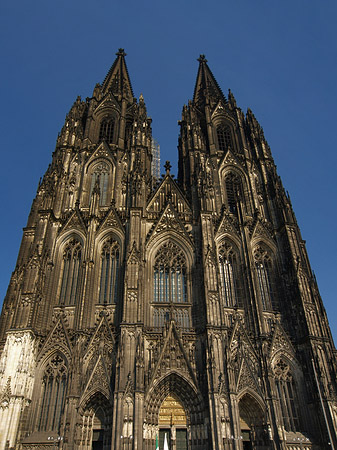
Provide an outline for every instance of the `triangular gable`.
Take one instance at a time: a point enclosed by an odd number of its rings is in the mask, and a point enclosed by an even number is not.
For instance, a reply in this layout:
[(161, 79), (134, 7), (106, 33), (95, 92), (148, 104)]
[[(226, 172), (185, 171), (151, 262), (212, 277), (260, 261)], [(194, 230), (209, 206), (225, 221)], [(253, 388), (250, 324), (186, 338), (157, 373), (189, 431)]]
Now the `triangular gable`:
[(261, 394), (262, 396), (262, 394), (257, 378), (256, 374), (253, 371), (250, 365), (248, 360), (244, 357), (243, 357), (238, 377), (236, 389), (238, 393), (242, 390), (246, 388), (249, 388)]
[(232, 121), (232, 117), (228, 114), (228, 106), (226, 106), (226, 103), (222, 100), (224, 99), (220, 99), (212, 114), (212, 119), (216, 116), (220, 116), (218, 115), (225, 116), (228, 120)]
[(117, 110), (119, 113), (121, 108), (113, 94), (109, 91), (103, 98), (101, 98), (95, 110), (95, 114), (96, 116), (100, 109), (101, 110), (107, 108), (110, 112), (112, 108), (113, 109)]
[(149, 241), (159, 234), (163, 232), (170, 231), (174, 231), (184, 236), (192, 246), (192, 241), (191, 237), (180, 220), (176, 211), (170, 202), (169, 202), (158, 221), (148, 234), (147, 241)]
[(189, 360), (185, 352), (183, 344), (177, 332), (174, 321), (171, 321), (164, 343), (153, 373), (152, 380), (153, 384), (155, 380), (160, 378), (168, 372), (173, 370), (177, 370), (187, 376), (193, 382), (195, 386), (197, 385), (194, 373)]
[(123, 232), (123, 235), (125, 231), (121, 221), (119, 217), (119, 215), (115, 208), (111, 206), (98, 228), (97, 232), (99, 232), (105, 229), (110, 228), (117, 229)]
[(219, 165), (219, 170), (221, 171), (222, 168), (227, 165), (231, 165), (233, 166), (242, 168), (242, 165), (238, 158), (237, 158), (229, 147), (227, 151), (225, 154), (222, 159), (222, 160)]
[(87, 229), (80, 210), (77, 207), (70, 216), (64, 225), (61, 229), (59, 233), (63, 232), (67, 230), (74, 230), (79, 229), (86, 234), (87, 233)]
[(127, 259), (127, 263), (130, 264), (138, 264), (140, 261), (140, 252), (137, 248), (136, 246), (136, 242), (134, 241), (132, 245), (131, 249), (128, 254)]
[(86, 163), (86, 167), (88, 167), (92, 161), (97, 160), (95, 159), (102, 158), (107, 159), (111, 162), (111, 159), (116, 167), (116, 162), (114, 157), (109, 147), (106, 143), (105, 141), (102, 141), (90, 157)]
[(247, 354), (247, 352), (251, 354), (251, 359), (258, 360), (258, 356), (254, 348), (246, 331), (241, 322), (241, 318), (238, 318), (235, 323), (233, 329), (229, 342), (229, 351), (233, 356), (239, 352), (242, 354)]
[[(150, 199), (147, 206), (146, 210), (149, 212), (160, 212), (170, 199), (172, 204), (174, 203), (175, 208), (178, 209), (178, 199), (180, 202), (180, 207), (183, 213), (191, 213), (191, 209), (189, 204), (185, 197), (176, 183), (168, 173), (164, 179)], [(176, 194), (176, 200), (174, 200), (172, 194)], [(161, 194), (164, 193), (164, 196)]]
[(224, 114), (225, 110), (225, 106), (224, 102), (220, 100), (217, 105), (212, 115), (213, 116), (221, 114), (221, 115)]
[(272, 340), (270, 344), (269, 353), (270, 359), (272, 359), (275, 354), (279, 352), (286, 353), (293, 356), (295, 355), (295, 351), (293, 346), (289, 338), (280, 324), (276, 324), (273, 335)]
[(63, 353), (69, 358), (71, 355), (71, 346), (70, 341), (67, 330), (64, 324), (61, 316), (60, 316), (52, 330), (50, 332), (39, 353), (38, 359), (41, 360), (44, 354), (51, 350), (58, 349)]
[(259, 219), (256, 222), (255, 226), (252, 233), (252, 238), (264, 238), (268, 240), (274, 240), (271, 232), (265, 224)]
[(115, 340), (108, 322), (105, 316), (103, 315), (95, 331), (88, 344), (86, 353), (84, 357), (84, 362), (91, 358), (94, 353), (100, 354), (100, 348), (104, 347), (105, 349), (108, 347), (113, 349), (115, 344)]
[(105, 364), (103, 356), (99, 355), (95, 365), (90, 376), (85, 388), (83, 392), (82, 398), (87, 395), (88, 392), (93, 391), (99, 391), (103, 393), (107, 398), (111, 398), (112, 395), (110, 383), (108, 371)]
[(225, 233), (238, 235), (239, 233), (238, 225), (237, 225), (229, 214), (224, 211), (223, 216), (221, 219), (218, 227), (215, 234), (215, 237), (218, 237)]

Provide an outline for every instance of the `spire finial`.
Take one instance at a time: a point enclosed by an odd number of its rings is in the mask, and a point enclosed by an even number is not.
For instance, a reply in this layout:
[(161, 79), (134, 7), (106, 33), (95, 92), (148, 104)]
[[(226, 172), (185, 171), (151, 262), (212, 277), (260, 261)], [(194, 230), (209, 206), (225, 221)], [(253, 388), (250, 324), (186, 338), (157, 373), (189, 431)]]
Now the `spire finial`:
[(200, 54), (200, 58), (199, 56), (198, 61), (201, 63), (207, 63), (207, 60), (204, 54)]
[(167, 174), (171, 173), (170, 172), (171, 167), (172, 167), (170, 163), (170, 161), (166, 161), (165, 165), (164, 166), (165, 169)]
[(119, 48), (118, 53), (117, 51), (116, 55), (119, 56), (125, 57), (127, 55), (124, 50), (123, 48)]

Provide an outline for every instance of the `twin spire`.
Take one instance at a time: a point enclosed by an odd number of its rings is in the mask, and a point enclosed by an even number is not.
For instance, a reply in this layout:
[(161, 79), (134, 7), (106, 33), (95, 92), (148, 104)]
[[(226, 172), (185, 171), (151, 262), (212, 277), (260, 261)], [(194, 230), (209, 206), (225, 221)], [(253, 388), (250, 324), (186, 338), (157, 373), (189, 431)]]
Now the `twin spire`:
[[(126, 98), (131, 104), (133, 101), (134, 95), (125, 60), (126, 53), (123, 48), (120, 48), (116, 54), (117, 57), (110, 69), (102, 85), (103, 93), (105, 93), (110, 90), (116, 96), (120, 98)], [(207, 60), (203, 54), (198, 58), (199, 63), (199, 67), (194, 91), (193, 102), (196, 106), (203, 107), (207, 102), (207, 98), (212, 97), (213, 101), (217, 102), (221, 100), (227, 103), (224, 95), (207, 64)]]
[(123, 48), (120, 48), (116, 54), (117, 56), (106, 77), (103, 83), (102, 88), (104, 94), (110, 89), (114, 95), (121, 98), (125, 98), (131, 103), (133, 102), (134, 96), (132, 87), (126, 64), (125, 59), (126, 54)]

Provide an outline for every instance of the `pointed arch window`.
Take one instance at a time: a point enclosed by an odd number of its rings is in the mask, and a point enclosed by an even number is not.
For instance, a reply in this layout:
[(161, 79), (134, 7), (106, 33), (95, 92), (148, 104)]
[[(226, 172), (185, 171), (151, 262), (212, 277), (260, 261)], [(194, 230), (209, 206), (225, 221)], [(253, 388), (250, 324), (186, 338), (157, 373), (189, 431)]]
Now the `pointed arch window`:
[(38, 431), (58, 431), (60, 427), (61, 417), (64, 405), (67, 383), (68, 371), (66, 361), (60, 354), (56, 354), (48, 363), (44, 372), (42, 379), (42, 384), (41, 397), (42, 401), (38, 419), (37, 427)]
[(172, 242), (168, 240), (159, 250), (156, 254), (154, 268), (153, 289), (154, 295), (153, 300), (156, 305), (153, 309), (153, 322), (155, 327), (162, 327), (171, 320), (175, 320), (176, 324), (183, 329), (190, 328), (190, 308), (185, 306), (188, 300), (187, 295), (187, 271), (186, 260), (184, 254), (180, 248)]
[(255, 265), (256, 269), (259, 289), (263, 310), (271, 310), (275, 302), (274, 281), (274, 273), (272, 260), (270, 256), (266, 250), (261, 247), (259, 247), (255, 250), (254, 255)]
[(100, 206), (106, 205), (107, 201), (107, 197), (109, 181), (109, 176), (110, 168), (108, 164), (102, 161), (96, 164), (92, 172), (90, 190), (89, 198), (91, 202), (92, 193), (97, 182), (99, 186), (100, 196), (99, 202)]
[(282, 359), (274, 366), (275, 381), (277, 393), (279, 399), (282, 417), (285, 430), (295, 432), (300, 430), (300, 425), (297, 393), (295, 380), (292, 375), (290, 367)]
[(180, 303), (187, 302), (186, 261), (182, 250), (172, 242), (168, 242), (162, 246), (156, 255), (154, 269), (154, 302), (165, 302)]
[(111, 304), (117, 302), (118, 288), (118, 279), (120, 263), (120, 249), (118, 243), (112, 238), (108, 239), (103, 246), (101, 256), (101, 271), (100, 284), (99, 303), (104, 304)]
[(100, 126), (99, 137), (99, 141), (105, 140), (108, 144), (112, 144), (113, 143), (114, 135), (114, 129), (115, 123), (114, 119), (109, 118), (111, 119), (103, 119)]
[(233, 149), (231, 131), (230, 126), (224, 123), (221, 124), (216, 127), (216, 130), (218, 142), (218, 146), (221, 151), (227, 151), (228, 147)]
[(220, 246), (219, 251), (219, 260), (221, 283), (225, 304), (228, 307), (238, 306), (242, 306), (242, 287), (241, 280), (239, 280), (239, 267), (237, 254), (230, 243), (225, 242)]
[(237, 206), (239, 199), (244, 200), (242, 194), (242, 185), (240, 177), (237, 175), (232, 173), (228, 173), (225, 178), (225, 184), (228, 208), (230, 212), (234, 214), (237, 213)]
[(72, 239), (66, 246), (63, 255), (62, 278), (60, 296), (60, 304), (69, 305), (75, 305), (78, 293), (79, 283), (79, 277), (81, 265), (82, 255), (82, 247), (80, 242), (76, 239)]

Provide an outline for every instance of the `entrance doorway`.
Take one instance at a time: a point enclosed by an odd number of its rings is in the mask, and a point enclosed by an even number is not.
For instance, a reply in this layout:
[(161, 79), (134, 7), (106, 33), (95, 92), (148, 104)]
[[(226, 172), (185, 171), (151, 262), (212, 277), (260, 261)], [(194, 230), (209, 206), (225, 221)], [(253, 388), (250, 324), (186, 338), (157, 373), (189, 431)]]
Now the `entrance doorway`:
[(101, 429), (97, 430), (95, 429), (93, 430), (92, 445), (92, 449), (95, 450), (103, 450), (103, 435), (104, 431)]
[(162, 404), (160, 409), (158, 422), (159, 428), (159, 450), (164, 450), (165, 433), (166, 435), (169, 450), (188, 450), (187, 422), (185, 410), (179, 398), (176, 395), (172, 394), (166, 397)]
[(244, 450), (266, 450), (269, 446), (268, 434), (266, 427), (265, 413), (255, 398), (249, 394), (245, 394), (239, 401), (240, 423), (240, 433), (242, 437), (242, 441)]

